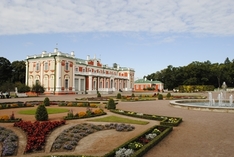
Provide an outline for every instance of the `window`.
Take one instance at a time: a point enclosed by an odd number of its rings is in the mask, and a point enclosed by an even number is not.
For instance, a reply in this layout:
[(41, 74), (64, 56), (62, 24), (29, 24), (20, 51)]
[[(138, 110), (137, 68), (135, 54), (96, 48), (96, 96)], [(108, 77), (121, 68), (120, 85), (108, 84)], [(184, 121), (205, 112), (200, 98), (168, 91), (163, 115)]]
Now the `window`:
[(44, 66), (44, 70), (47, 71), (48, 69), (48, 62), (45, 62)]
[(96, 81), (94, 81), (93, 84), (93, 89), (96, 90)]
[(102, 88), (102, 81), (100, 81), (99, 84), (99, 88)]
[(79, 89), (79, 79), (77, 78), (75, 78), (75, 91), (78, 91)]
[(65, 79), (65, 89), (68, 89), (68, 79)]
[(111, 80), (111, 88), (113, 88), (113, 80)]
[(67, 61), (65, 65), (65, 70), (70, 70), (68, 69), (69, 67), (69, 63)]
[(40, 68), (39, 65), (40, 67), (39, 63), (36, 63), (36, 71), (39, 71), (40, 69)]

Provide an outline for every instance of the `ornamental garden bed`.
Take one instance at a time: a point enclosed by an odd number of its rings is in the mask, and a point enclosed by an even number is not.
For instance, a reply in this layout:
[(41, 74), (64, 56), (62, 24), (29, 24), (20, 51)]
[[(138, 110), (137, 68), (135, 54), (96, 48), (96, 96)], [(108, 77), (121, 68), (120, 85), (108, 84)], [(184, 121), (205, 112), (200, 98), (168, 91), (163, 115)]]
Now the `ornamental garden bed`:
[(51, 152), (59, 152), (70, 151), (74, 151), (75, 147), (78, 146), (78, 142), (83, 138), (89, 135), (98, 131), (100, 131), (114, 129), (117, 131), (123, 132), (124, 131), (131, 131), (135, 129), (135, 127), (131, 125), (120, 123), (122, 124), (115, 123), (111, 123), (103, 125), (99, 124), (100, 125), (96, 125), (91, 123), (81, 123), (83, 124), (78, 124), (64, 130), (59, 134), (55, 140), (52, 145)]
[[(65, 120), (64, 121), (47, 121), (43, 122), (35, 121), (37, 122), (26, 121), (22, 121), (15, 122), (13, 126), (21, 128), (27, 136), (27, 144), (24, 151), (25, 154), (41, 152), (44, 152), (46, 139), (55, 128), (65, 124)], [(117, 155), (123, 153), (125, 149), (134, 156), (141, 155), (147, 152), (151, 148), (164, 138), (172, 129), (172, 126), (161, 126), (161, 125), (154, 128), (154, 133), (153, 130), (148, 130), (142, 134), (138, 135), (134, 138), (126, 142), (106, 155), (111, 154)], [(95, 126), (91, 125), (92, 129), (88, 128), (83, 126), (81, 130), (87, 134), (82, 134), (76, 139), (73, 137), (76, 135), (72, 132), (76, 132), (74, 127), (69, 128), (64, 130), (67, 130), (68, 136), (62, 140), (66, 141), (62, 143), (56, 138), (55, 143), (51, 148), (51, 152), (61, 152), (65, 151), (63, 154), (69, 154), (69, 151), (73, 151), (76, 146), (78, 141), (83, 137), (88, 135), (96, 131), (94, 128), (100, 129), (101, 126)], [(66, 120), (79, 119), (92, 117), (104, 115), (106, 114), (103, 110), (99, 108), (95, 108), (87, 107), (88, 110), (77, 113), (73, 113), (71, 109), (67, 115), (64, 119), (67, 118)], [(127, 131), (131, 131), (130, 127), (133, 131), (134, 127), (128, 124), (122, 124), (121, 127), (115, 123), (105, 124), (104, 129), (110, 128), (114, 129), (118, 128)], [(145, 117), (149, 117), (162, 120), (167, 120), (164, 116), (150, 115), (144, 114)], [(125, 111), (128, 113), (127, 116), (135, 115), (142, 116), (142, 114), (129, 111)], [(65, 137), (65, 132), (61, 132), (64, 133), (60, 137)], [(161, 134), (156, 134), (157, 130), (159, 130)], [(75, 139), (72, 143), (71, 140), (72, 137)], [(171, 127), (171, 130), (164, 131)], [(55, 123), (61, 123), (58, 125)], [(69, 139), (67, 142), (66, 138)], [(140, 145), (138, 146), (135, 148), (136, 145)], [(69, 155), (64, 155), (65, 157)], [(80, 154), (76, 156), (81, 156)], [(151, 118), (144, 118), (149, 119)], [(60, 155), (58, 156), (64, 156)], [(140, 118), (142, 117), (137, 117)]]
[(158, 143), (165, 137), (173, 130), (173, 127), (171, 126), (163, 126), (157, 125), (152, 127), (146, 131), (132, 139), (123, 144), (117, 148), (113, 150), (109, 153), (105, 154), (104, 157), (125, 157), (123, 156), (130, 157), (141, 157), (153, 147)]
[(18, 141), (18, 137), (14, 132), (10, 130), (0, 126), (0, 143), (2, 143), (2, 150), (0, 154), (2, 156), (10, 156), (15, 155), (17, 154), (17, 150), (19, 142)]
[(160, 121), (161, 126), (162, 125), (177, 126), (182, 122), (182, 118), (176, 117), (169, 117), (165, 116), (153, 115), (141, 113), (131, 111), (127, 111), (115, 109), (111, 109), (110, 111), (114, 113), (120, 114), (128, 116), (140, 118), (144, 119), (148, 119), (153, 120)]
[(27, 137), (27, 144), (24, 152), (27, 153), (37, 152), (44, 151), (45, 146), (46, 138), (51, 131), (55, 129), (55, 128), (65, 124), (65, 121), (49, 121), (41, 122), (37, 121), (33, 122), (29, 121), (21, 121), (14, 123), (14, 127), (18, 127), (20, 128), (26, 133)]
[(72, 108), (68, 113), (67, 116), (64, 117), (64, 120), (73, 120), (77, 119), (90, 118), (100, 116), (108, 114), (105, 112), (100, 108), (98, 108), (94, 110), (93, 109), (88, 107), (86, 110), (87, 111), (82, 111), (77, 113), (73, 113), (73, 112)]

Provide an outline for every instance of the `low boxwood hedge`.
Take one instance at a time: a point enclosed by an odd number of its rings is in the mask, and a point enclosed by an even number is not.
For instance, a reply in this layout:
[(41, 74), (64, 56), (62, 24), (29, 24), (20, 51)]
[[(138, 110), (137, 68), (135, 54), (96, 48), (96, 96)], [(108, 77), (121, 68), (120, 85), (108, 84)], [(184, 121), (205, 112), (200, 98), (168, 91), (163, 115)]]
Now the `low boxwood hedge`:
[(176, 117), (169, 117), (165, 116), (153, 115), (148, 114), (140, 113), (129, 111), (117, 110), (119, 109), (113, 110), (114, 109), (110, 110), (111, 112), (124, 115), (134, 117), (145, 119), (160, 121), (160, 125), (179, 126), (178, 125), (182, 122), (182, 118)]
[(117, 151), (121, 148), (127, 148), (129, 144), (133, 142), (138, 141), (138, 139), (150, 133), (155, 129), (159, 128), (164, 129), (159, 135), (155, 137), (150, 141), (146, 144), (145, 144), (139, 149), (135, 151), (134, 152), (131, 156), (132, 157), (141, 157), (153, 147), (156, 145), (164, 138), (173, 130), (173, 127), (171, 126), (165, 126), (157, 125), (150, 128), (144, 132), (142, 134), (138, 135), (130, 140), (121, 145), (110, 152), (104, 155), (104, 157), (111, 157), (115, 156), (116, 152)]

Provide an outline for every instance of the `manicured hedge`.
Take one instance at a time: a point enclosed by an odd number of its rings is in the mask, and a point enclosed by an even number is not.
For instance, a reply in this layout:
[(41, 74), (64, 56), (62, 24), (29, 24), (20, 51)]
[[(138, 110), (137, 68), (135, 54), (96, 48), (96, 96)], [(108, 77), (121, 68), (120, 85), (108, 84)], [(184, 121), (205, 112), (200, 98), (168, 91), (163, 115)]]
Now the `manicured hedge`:
[(153, 147), (156, 145), (164, 138), (173, 130), (173, 127), (171, 126), (163, 126), (157, 125), (150, 128), (141, 134), (126, 142), (120, 146), (116, 148), (110, 152), (104, 155), (104, 157), (114, 157), (116, 152), (117, 151), (121, 148), (127, 148), (130, 143), (136, 141), (138, 141), (139, 138), (151, 132), (156, 128), (164, 128), (164, 131), (160, 134), (154, 138), (148, 143), (144, 145), (138, 150), (134, 151), (134, 154), (131, 155), (131, 157), (141, 157)]
[(179, 126), (178, 125), (182, 122), (182, 118), (176, 117), (169, 117), (165, 116), (153, 115), (148, 114), (140, 113), (130, 111), (126, 111), (115, 109), (117, 110), (110, 110), (111, 112), (124, 115), (134, 117), (145, 119), (160, 121), (160, 125)]

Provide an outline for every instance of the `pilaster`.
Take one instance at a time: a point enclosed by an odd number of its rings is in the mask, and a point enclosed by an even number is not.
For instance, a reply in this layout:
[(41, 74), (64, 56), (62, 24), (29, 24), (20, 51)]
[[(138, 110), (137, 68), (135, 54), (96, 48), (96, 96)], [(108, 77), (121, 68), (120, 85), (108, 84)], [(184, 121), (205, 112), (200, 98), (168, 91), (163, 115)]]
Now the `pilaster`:
[(56, 90), (57, 92), (61, 91), (61, 79), (62, 81), (61, 74), (61, 60), (58, 59), (57, 61), (56, 68)]

